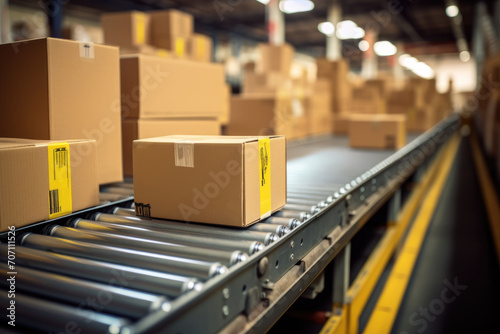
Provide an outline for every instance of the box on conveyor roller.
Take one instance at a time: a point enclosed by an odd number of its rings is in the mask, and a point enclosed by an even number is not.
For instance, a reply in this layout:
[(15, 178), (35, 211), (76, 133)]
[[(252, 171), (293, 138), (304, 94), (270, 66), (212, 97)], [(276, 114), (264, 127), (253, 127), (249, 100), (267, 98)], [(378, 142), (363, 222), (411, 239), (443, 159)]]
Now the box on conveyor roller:
[(96, 140), (41, 141), (15, 138), (0, 138), (0, 230), (5, 231), (10, 226), (20, 227), (28, 224), (58, 217), (99, 204), (99, 194)]
[(406, 129), (405, 125), (406, 119), (405, 115), (385, 114), (352, 114), (349, 118), (349, 142), (351, 147), (362, 148), (394, 149), (398, 149), (402, 147), (406, 144)]
[(250, 225), (266, 217), (283, 207), (286, 201), (286, 142), (284, 136), (255, 137), (208, 136), (168, 136), (133, 141), (134, 190), (136, 214), (140, 216), (243, 227)]

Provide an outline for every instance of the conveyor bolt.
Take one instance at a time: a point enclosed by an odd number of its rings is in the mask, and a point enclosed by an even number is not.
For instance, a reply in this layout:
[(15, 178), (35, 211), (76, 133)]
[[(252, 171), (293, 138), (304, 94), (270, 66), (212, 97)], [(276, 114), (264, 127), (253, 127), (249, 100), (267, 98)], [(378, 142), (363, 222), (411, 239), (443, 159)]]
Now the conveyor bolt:
[(228, 288), (224, 288), (222, 292), (224, 299), (227, 299), (225, 300), (229, 299), (230, 295), (230, 293)]

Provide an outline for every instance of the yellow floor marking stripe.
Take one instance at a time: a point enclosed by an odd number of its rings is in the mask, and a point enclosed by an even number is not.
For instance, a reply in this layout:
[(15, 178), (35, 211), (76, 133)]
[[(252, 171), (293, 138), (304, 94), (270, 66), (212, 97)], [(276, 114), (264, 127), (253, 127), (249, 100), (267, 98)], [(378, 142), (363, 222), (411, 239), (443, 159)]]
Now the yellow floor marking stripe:
[(396, 317), (418, 255), (428, 227), (447, 179), (450, 170), (458, 149), (460, 139), (457, 133), (447, 145), (447, 149), (443, 153), (443, 159), (441, 164), (435, 181), (427, 194), (426, 199), (419, 211), (412, 227), (387, 281), (366, 327), (364, 333), (366, 334), (377, 333), (389, 333)]
[(474, 133), (471, 137), (474, 159), (477, 173), (486, 207), (493, 239), (496, 249), (497, 257), (500, 266), (500, 201), (497, 193), (494, 188), (492, 179), (486, 166), (486, 163), (479, 146), (477, 137)]
[(348, 311), (346, 306), (345, 306), (340, 310), (342, 310), (340, 315), (335, 315), (330, 317), (325, 324), (319, 334), (346, 334), (347, 332), (347, 317), (348, 319), (346, 312)]
[(388, 262), (405, 232), (412, 218), (424, 199), (425, 190), (428, 189), (429, 185), (434, 178), (442, 160), (438, 158), (431, 165), (420, 181), (416, 185), (401, 211), (395, 223), (388, 226), (387, 230), (366, 262), (348, 291), (347, 298), (350, 301), (348, 306), (349, 310), (348, 333), (358, 333), (359, 318), (375, 286)]

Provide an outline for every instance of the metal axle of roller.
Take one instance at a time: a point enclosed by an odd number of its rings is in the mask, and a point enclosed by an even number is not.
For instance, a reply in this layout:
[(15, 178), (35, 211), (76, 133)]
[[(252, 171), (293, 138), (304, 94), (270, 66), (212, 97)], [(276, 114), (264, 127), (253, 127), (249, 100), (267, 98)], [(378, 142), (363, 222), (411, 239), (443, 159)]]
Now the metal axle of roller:
[(125, 234), (146, 239), (179, 244), (197, 247), (231, 251), (238, 250), (249, 254), (253, 254), (263, 249), (264, 245), (260, 242), (243, 240), (240, 241), (215, 238), (208, 238), (197, 235), (188, 235), (177, 232), (165, 231), (159, 231), (151, 229), (146, 226), (137, 226), (124, 224), (100, 222), (78, 218), (68, 221), (67, 226), (79, 229), (99, 231), (107, 233), (118, 234)]
[(278, 225), (278, 226), (283, 225), (287, 227), (291, 230), (296, 229), (294, 228), (298, 227), (301, 223), (302, 222), (295, 218), (291, 218), (281, 217), (271, 216), (263, 221), (263, 223), (267, 224)]
[[(66, 333), (70, 327), (74, 333), (106, 333), (115, 334), (124, 333), (126, 326), (131, 324), (126, 319), (99, 313), (91, 309), (86, 309), (79, 307), (74, 307), (54, 302), (35, 298), (21, 293), (15, 292), (15, 321), (16, 327), (27, 328), (38, 332), (57, 333)], [(0, 295), (0, 304), (3, 310), (9, 310), (11, 300), (5, 292)]]
[(311, 217), (311, 214), (307, 212), (296, 211), (288, 210), (280, 210), (272, 215), (272, 217), (294, 218), (298, 220), (303, 222)]
[[(78, 279), (16, 265), (16, 290), (32, 295), (40, 295), (55, 301), (59, 301), (78, 306), (85, 302), (87, 303), (86, 307), (92, 307), (98, 298), (105, 298), (105, 303), (98, 304), (99, 310), (103, 312), (125, 317), (137, 319), (153, 311), (162, 309), (166, 310), (170, 309), (170, 305), (166, 297), (151, 294), (128, 289), (111, 286), (86, 280)], [(0, 276), (2, 279), (0, 284), (7, 286), (9, 275), (6, 273), (10, 271), (6, 264), (0, 264)]]
[(287, 199), (287, 204), (291, 204), (304, 205), (318, 206), (319, 208), (323, 208), (329, 205), (328, 204), (326, 201), (324, 201), (316, 202), (315, 200), (301, 199)]
[[(105, 262), (70, 256), (39, 250), (21, 246), (16, 246), (16, 263), (28, 267), (69, 276), (95, 281), (113, 286), (122, 287), (148, 292), (161, 295), (166, 295), (174, 298), (190, 290), (201, 290), (202, 284), (198, 279), (148, 270)], [(0, 244), (0, 252), (6, 256), (8, 248), (6, 244)]]
[(320, 211), (322, 209), (321, 208), (315, 205), (310, 205), (290, 204), (286, 204), (283, 208), (282, 210), (286, 210), (297, 211), (307, 212), (311, 214), (314, 214)]
[(58, 238), (30, 233), (26, 233), (21, 237), (20, 244), (25, 246), (74, 256), (78, 256), (125, 265), (131, 265), (136, 267), (179, 275), (198, 278), (198, 279), (205, 280), (226, 272), (227, 267), (217, 262), (211, 262), (167, 255), (159, 253), (148, 252), (112, 246), (107, 246)]
[(237, 263), (248, 260), (248, 255), (240, 251), (223, 251), (196, 247), (192, 247), (180, 244), (169, 243), (126, 235), (106, 233), (97, 231), (85, 230), (55, 225), (52, 225), (45, 230), (45, 233), (50, 236), (92, 243), (104, 245), (108, 245), (133, 249), (149, 252), (160, 252), (167, 255), (184, 257), (213, 262), (220, 262), (227, 266), (231, 266)]
[(209, 226), (198, 224), (183, 223), (165, 220), (159, 220), (146, 218), (135, 216), (124, 216), (102, 213), (97, 213), (92, 216), (93, 220), (112, 223), (129, 224), (144, 226), (160, 231), (178, 231), (184, 233), (199, 235), (207, 235), (220, 238), (236, 239), (262, 242), (266, 246), (274, 242), (279, 238), (276, 234), (269, 232), (263, 232), (216, 227)]

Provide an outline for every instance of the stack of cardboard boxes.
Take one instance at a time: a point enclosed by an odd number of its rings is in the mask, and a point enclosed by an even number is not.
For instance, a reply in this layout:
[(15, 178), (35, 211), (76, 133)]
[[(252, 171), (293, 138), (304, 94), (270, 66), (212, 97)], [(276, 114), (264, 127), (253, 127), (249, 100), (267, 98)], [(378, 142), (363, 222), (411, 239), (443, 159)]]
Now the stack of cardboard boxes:
[[(174, 10), (147, 13), (135, 12), (118, 13), (103, 15), (102, 21), (106, 42), (120, 45), (126, 54), (122, 54), (120, 63), (121, 81), (121, 109), (123, 133), (123, 163), (124, 175), (133, 176), (132, 163), (132, 140), (169, 135), (220, 135), (221, 122), (228, 122), (229, 106), (229, 86), (225, 84), (224, 66), (211, 62), (211, 44), (208, 37), (198, 34), (193, 34), (193, 17), (189, 14)], [(166, 50), (164, 54), (150, 46)]]
[(288, 139), (305, 137), (305, 136), (331, 132), (331, 118), (329, 110), (330, 99), (329, 92), (329, 83), (325, 80), (313, 83), (309, 82), (306, 71), (302, 71), (301, 75), (295, 79), (291, 75), (291, 69), (295, 50), (288, 44), (281, 45), (259, 44), (258, 49), (260, 59), (256, 65), (246, 66), (242, 86), (242, 94), (231, 98), (231, 120), (226, 132), (230, 135), (261, 135), (278, 134), (285, 135)]
[(5, 224), (19, 226), (58, 216), (99, 204), (98, 185), (123, 181), (121, 145), (119, 53), (116, 47), (49, 38), (45, 38), (0, 45), (0, 128), (0, 137), (23, 138), (19, 139), (3, 139), (0, 148), (1, 161), (5, 163), (0, 167), (0, 196), (7, 207), (0, 208), (0, 223), (5, 230)]

